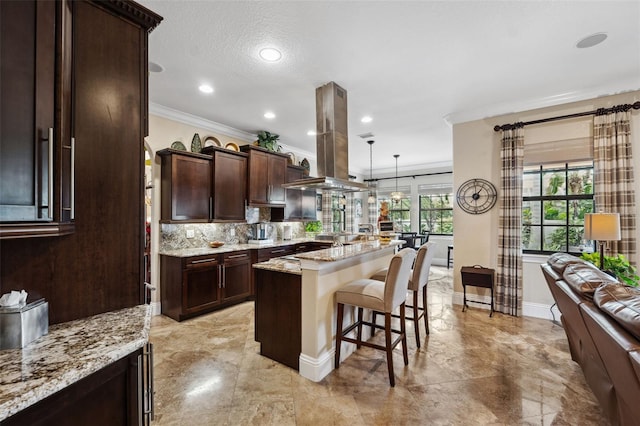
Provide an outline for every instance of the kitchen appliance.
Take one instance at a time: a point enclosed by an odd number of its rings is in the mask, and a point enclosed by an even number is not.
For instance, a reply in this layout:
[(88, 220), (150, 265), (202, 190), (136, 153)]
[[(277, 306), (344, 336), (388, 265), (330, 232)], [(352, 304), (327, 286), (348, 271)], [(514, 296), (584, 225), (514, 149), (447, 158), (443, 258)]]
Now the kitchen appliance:
[(269, 239), (270, 235), (273, 230), (273, 226), (269, 224), (265, 223), (259, 223), (254, 225), (254, 230), (253, 234), (254, 236), (254, 240), (265, 240)]
[(283, 240), (291, 240), (292, 238), (292, 229), (290, 225), (284, 225), (283, 228)]
[(337, 192), (355, 192), (368, 191), (369, 187), (362, 183), (349, 181), (348, 169), (347, 91), (334, 82), (330, 82), (316, 89), (316, 136), (317, 174), (321, 177), (298, 180), (282, 185), (286, 188), (297, 189), (314, 189), (329, 190)]

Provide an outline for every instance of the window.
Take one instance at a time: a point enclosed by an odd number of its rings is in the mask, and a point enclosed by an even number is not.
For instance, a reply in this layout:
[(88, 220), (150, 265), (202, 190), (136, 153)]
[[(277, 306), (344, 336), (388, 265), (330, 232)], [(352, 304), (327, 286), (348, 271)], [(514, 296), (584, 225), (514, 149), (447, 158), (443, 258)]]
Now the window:
[(345, 223), (346, 197), (343, 195), (339, 195), (331, 194), (331, 228), (332, 232), (343, 232), (345, 229)]
[(531, 253), (550, 253), (558, 251), (576, 253), (581, 252), (587, 243), (584, 239), (584, 215), (594, 211), (593, 188), (593, 161), (584, 161), (571, 163), (536, 166), (525, 166), (523, 180), (522, 239), (523, 252)]
[(419, 214), (419, 226), (420, 232), (430, 232), (430, 234), (443, 235), (453, 235), (453, 204), (452, 206), (453, 195), (451, 192), (446, 194), (438, 194), (420, 195), (419, 200), (420, 207)]
[(399, 225), (400, 232), (411, 232), (411, 222), (410, 218), (411, 202), (410, 198), (401, 198), (399, 202), (393, 201), (394, 200), (389, 201), (389, 215), (390, 219), (394, 224), (397, 228)]

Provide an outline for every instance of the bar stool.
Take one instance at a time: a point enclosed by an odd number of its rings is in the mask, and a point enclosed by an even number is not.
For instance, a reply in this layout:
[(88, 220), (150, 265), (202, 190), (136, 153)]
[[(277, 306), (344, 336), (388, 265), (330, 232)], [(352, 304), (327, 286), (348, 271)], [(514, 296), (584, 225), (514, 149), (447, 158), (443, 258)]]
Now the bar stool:
[[(376, 349), (386, 351), (389, 379), (391, 388), (395, 386), (395, 378), (393, 368), (392, 350), (402, 341), (404, 364), (408, 365), (405, 322), (400, 320), (400, 330), (392, 330), (391, 325), (391, 312), (399, 306), (401, 313), (404, 317), (406, 295), (411, 267), (416, 257), (415, 250), (406, 248), (394, 255), (390, 262), (385, 282), (369, 279), (359, 279), (349, 283), (336, 292), (337, 314), (335, 368), (339, 369), (341, 345), (343, 341), (357, 344), (357, 349), (362, 345)], [(375, 344), (361, 340), (363, 324), (385, 330), (385, 346)], [(385, 323), (384, 327), (362, 320), (363, 308), (385, 313)], [(344, 329), (342, 327), (345, 304), (357, 307), (357, 321)], [(350, 332), (357, 327), (357, 338), (355, 339), (345, 336)], [(391, 342), (391, 332), (398, 334), (397, 340)]]
[[(419, 323), (420, 318), (424, 318), (426, 334), (429, 335), (427, 292), (427, 287), (430, 269), (435, 252), (436, 243), (432, 242), (428, 242), (420, 246), (418, 250), (414, 266), (408, 284), (408, 290), (412, 291), (413, 301), (413, 306), (407, 305), (413, 312), (413, 316), (404, 318), (414, 322), (414, 327), (417, 347), (420, 348)], [(385, 268), (372, 275), (371, 279), (384, 281), (387, 274), (387, 269)], [(418, 305), (418, 293), (422, 289), (422, 302), (423, 308)], [(373, 321), (375, 324), (376, 315), (376, 311), (373, 314)], [(394, 314), (393, 317), (400, 318), (400, 316)]]

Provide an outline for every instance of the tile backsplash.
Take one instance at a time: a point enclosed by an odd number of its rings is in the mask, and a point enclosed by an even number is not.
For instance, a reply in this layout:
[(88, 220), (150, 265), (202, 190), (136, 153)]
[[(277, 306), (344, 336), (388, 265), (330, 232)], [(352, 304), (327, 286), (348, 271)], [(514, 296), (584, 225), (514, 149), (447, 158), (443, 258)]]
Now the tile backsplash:
[[(209, 241), (223, 241), (228, 244), (243, 244), (254, 238), (255, 225), (246, 223), (195, 223), (191, 224), (161, 224), (160, 251), (177, 249), (207, 247)], [(276, 223), (265, 221), (271, 225), (268, 232), (267, 238), (275, 240), (282, 240), (283, 232), (283, 226), (287, 225), (291, 226), (292, 232), (292, 238), (302, 238), (305, 236), (304, 223), (298, 222), (280, 222)], [(186, 238), (189, 234), (190, 238)]]

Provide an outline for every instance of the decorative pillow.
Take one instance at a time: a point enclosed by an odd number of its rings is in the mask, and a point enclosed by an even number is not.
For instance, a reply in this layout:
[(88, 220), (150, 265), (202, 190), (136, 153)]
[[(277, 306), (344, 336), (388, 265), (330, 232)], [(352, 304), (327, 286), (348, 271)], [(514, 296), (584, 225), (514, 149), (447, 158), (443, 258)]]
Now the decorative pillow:
[(638, 339), (640, 339), (640, 289), (617, 283), (616, 284), (608, 283), (597, 288), (594, 294), (594, 302), (602, 311), (606, 313), (626, 330)]
[(602, 284), (609, 283), (619, 283), (616, 279), (601, 271), (592, 264), (587, 262), (582, 262), (580, 263), (568, 264), (565, 269), (563, 274), (563, 278), (566, 282), (574, 291), (583, 296), (592, 299), (594, 291)]
[(567, 253), (554, 253), (548, 258), (547, 262), (551, 267), (556, 272), (561, 275), (564, 273), (566, 267), (570, 264), (580, 263), (584, 263), (586, 261), (575, 256), (571, 255)]

